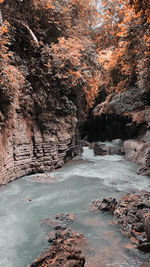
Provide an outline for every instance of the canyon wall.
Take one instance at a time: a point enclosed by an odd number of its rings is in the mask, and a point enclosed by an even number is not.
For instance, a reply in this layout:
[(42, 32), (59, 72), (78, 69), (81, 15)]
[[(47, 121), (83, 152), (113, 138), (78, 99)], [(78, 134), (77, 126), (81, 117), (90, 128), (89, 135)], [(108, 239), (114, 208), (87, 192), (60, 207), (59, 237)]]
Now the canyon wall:
[[(91, 44), (90, 50), (93, 64), (89, 55), (89, 49), (86, 42), (81, 43), (81, 39), (78, 35), (82, 30), (81, 25), (79, 33), (76, 23), (76, 20), (71, 22), (72, 16), (70, 8), (65, 1), (54, 1), (54, 6), (40, 0), (32, 1), (8, 0), (6, 1), (1, 1), (0, 8), (0, 106), (0, 186), (6, 184), (15, 179), (28, 174), (53, 170), (60, 167), (77, 154), (80, 149), (80, 137), (79, 130), (84, 119), (87, 106), (86, 94), (84, 88), (88, 89), (89, 83), (82, 74), (87, 71), (91, 77), (97, 61)], [(82, 41), (91, 37), (84, 37), (82, 33)]]
[(21, 113), (14, 112), (11, 119), (7, 123), (7, 127), (3, 129), (0, 135), (0, 185), (3, 185), (15, 179), (27, 174), (38, 172), (50, 171), (61, 166), (75, 155), (77, 154), (78, 148), (79, 138), (77, 127), (77, 123), (78, 121), (75, 115), (68, 115), (59, 117), (55, 117), (51, 118), (51, 114), (46, 110), (41, 113), (44, 129), (42, 129), (37, 121), (33, 119), (28, 119), (23, 117)]

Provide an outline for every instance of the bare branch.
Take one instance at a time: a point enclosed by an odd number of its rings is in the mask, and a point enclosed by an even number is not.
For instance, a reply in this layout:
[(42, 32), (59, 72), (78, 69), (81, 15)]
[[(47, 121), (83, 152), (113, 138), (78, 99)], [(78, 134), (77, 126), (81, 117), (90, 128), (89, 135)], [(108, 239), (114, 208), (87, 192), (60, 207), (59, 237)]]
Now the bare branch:
[(31, 37), (38, 46), (39, 46), (39, 43), (37, 38), (33, 32), (29, 27), (28, 25), (27, 25), (23, 22), (19, 20), (15, 19), (15, 23), (16, 21), (19, 25), (20, 23), (25, 29), (26, 27), (26, 29), (30, 35)]
[(0, 8), (0, 28), (2, 26), (3, 22), (2, 10)]

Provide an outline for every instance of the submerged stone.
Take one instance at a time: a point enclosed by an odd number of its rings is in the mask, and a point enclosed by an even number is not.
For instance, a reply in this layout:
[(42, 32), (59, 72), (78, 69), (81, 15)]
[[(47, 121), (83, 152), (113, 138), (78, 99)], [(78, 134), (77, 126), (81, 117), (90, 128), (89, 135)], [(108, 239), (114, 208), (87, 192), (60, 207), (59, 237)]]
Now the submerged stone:
[(67, 213), (63, 213), (61, 214), (57, 214), (56, 219), (57, 220), (65, 222), (73, 222), (75, 219), (75, 215), (73, 213), (69, 213), (65, 214)]

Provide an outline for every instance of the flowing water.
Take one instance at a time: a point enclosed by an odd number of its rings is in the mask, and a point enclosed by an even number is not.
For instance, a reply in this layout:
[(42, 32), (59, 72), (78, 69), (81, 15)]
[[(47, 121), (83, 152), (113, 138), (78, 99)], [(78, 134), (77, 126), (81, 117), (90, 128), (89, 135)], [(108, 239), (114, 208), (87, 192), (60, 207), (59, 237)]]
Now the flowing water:
[(130, 249), (128, 245), (128, 240), (122, 236), (118, 227), (109, 222), (114, 219), (112, 215), (108, 213), (94, 213), (88, 209), (93, 200), (111, 196), (117, 198), (128, 192), (135, 192), (136, 190), (145, 189), (149, 190), (150, 182), (149, 178), (136, 175), (137, 166), (127, 161), (121, 156), (116, 155), (94, 156), (92, 149), (85, 147), (82, 156), (74, 159), (64, 167), (49, 174), (54, 178), (52, 183), (43, 183), (35, 179), (36, 175), (27, 176), (16, 181), (0, 189), (0, 267), (26, 267), (44, 250), (49, 247), (45, 236), (53, 229), (41, 223), (43, 218), (54, 218), (57, 213), (67, 212), (75, 214), (76, 221), (70, 226), (75, 230), (83, 233), (88, 241), (88, 249), (86, 257), (86, 266), (95, 267), (123, 267), (132, 266), (138, 267), (145, 263), (150, 262), (150, 255), (140, 252), (135, 249)]

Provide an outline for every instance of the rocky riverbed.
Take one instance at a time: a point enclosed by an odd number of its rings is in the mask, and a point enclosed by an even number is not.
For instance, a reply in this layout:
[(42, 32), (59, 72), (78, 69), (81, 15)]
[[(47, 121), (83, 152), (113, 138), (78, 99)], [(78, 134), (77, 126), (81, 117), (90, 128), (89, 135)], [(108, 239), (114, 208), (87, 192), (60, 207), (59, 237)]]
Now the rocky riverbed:
[(62, 213), (64, 214), (57, 214), (57, 215), (54, 220), (50, 219), (43, 219), (42, 222), (47, 225), (51, 226), (55, 226), (54, 227), (55, 230), (51, 232), (47, 235), (47, 239), (50, 244), (51, 244), (49, 248), (45, 251), (36, 259), (34, 261), (31, 265), (31, 267), (37, 267), (54, 266), (83, 267), (85, 263), (85, 258), (82, 253), (81, 248), (86, 245), (87, 242), (83, 234), (79, 233), (76, 232), (69, 228), (68, 227), (69, 224), (74, 222), (75, 218), (74, 214), (68, 214)]
[(94, 211), (112, 212), (114, 215), (117, 219), (117, 223), (120, 227), (123, 234), (130, 239), (131, 243), (135, 244), (140, 250), (150, 252), (150, 192), (143, 190), (136, 193), (131, 193), (127, 194), (122, 197), (121, 197), (118, 202), (115, 198), (109, 198), (101, 200), (103, 201), (97, 200), (93, 201), (91, 207), (91, 208)]
[[(64, 240), (62, 236), (62, 231), (69, 231), (69, 233), (75, 232), (75, 240), (82, 245), (69, 252), (81, 251), (80, 255), (85, 257), (85, 266), (88, 267), (94, 266), (99, 267), (99, 263), (105, 267), (109, 266), (113, 267), (121, 265), (126, 266), (139, 267), (143, 264), (150, 261), (149, 253), (144, 254), (140, 250), (129, 247), (127, 238), (123, 236), (118, 227), (110, 222), (114, 219), (113, 214), (109, 212), (100, 212), (94, 213), (90, 211), (88, 207), (93, 200), (107, 198), (110, 196), (118, 201), (121, 197), (129, 192), (133, 194), (137, 193), (137, 189), (149, 190), (149, 177), (138, 175), (136, 174), (137, 164), (125, 160), (123, 155), (107, 155), (95, 156), (93, 150), (84, 146), (84, 153), (73, 160), (64, 167), (50, 173), (29, 175), (12, 183), (0, 189), (0, 226), (0, 266), (17, 267), (23, 266), (24, 267), (31, 265), (36, 258), (44, 251), (51, 253), (50, 246), (54, 245), (56, 235), (60, 233), (63, 244), (58, 244), (56, 249), (53, 247), (55, 254), (61, 255), (59, 248), (66, 242), (69, 244), (69, 240)], [(82, 233), (81, 238), (76, 238), (77, 233)], [(51, 243), (47, 242), (51, 238)], [(66, 262), (66, 257), (62, 259)], [(47, 260), (44, 257), (43, 262)]]

